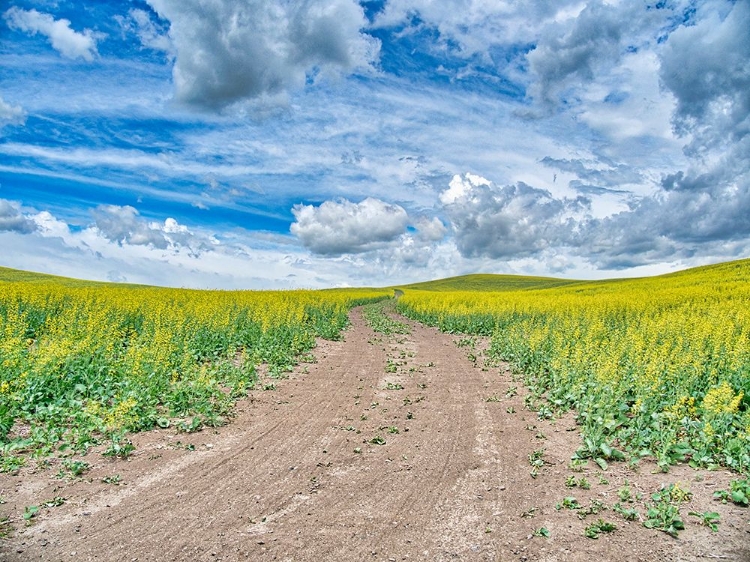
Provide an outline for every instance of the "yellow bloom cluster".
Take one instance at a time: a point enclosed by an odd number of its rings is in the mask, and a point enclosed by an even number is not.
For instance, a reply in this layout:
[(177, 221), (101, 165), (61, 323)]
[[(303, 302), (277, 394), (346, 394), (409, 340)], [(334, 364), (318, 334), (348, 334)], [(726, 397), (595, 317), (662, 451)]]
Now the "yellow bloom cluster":
[(703, 399), (702, 406), (703, 410), (708, 414), (733, 414), (738, 412), (740, 404), (744, 395), (743, 390), (736, 394), (728, 382), (724, 381), (721, 384), (709, 390)]

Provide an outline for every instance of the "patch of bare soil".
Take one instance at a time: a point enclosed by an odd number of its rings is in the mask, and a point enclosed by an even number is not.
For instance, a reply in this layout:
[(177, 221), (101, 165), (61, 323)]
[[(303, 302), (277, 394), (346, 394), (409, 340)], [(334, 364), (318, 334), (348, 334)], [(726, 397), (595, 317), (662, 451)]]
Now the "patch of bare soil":
[[(677, 467), (669, 474), (653, 473), (655, 467), (643, 462), (636, 471), (617, 463), (603, 473), (592, 463), (573, 473), (568, 462), (581, 440), (570, 417), (544, 422), (525, 408), (523, 387), (513, 380), (506, 366), (484, 367), (479, 348), (471, 359), (455, 337), (412, 323), (411, 335), (383, 337), (372, 333), (355, 309), (343, 342), (321, 342), (316, 351), (317, 363), (300, 366), (288, 380), (277, 381), (275, 390), (258, 390), (239, 405), (237, 418), (228, 426), (191, 435), (163, 429), (132, 437), (138, 450), (127, 460), (110, 460), (92, 452), (84, 458), (93, 467), (79, 479), (57, 479), (59, 460), (48, 468), (24, 469), (16, 476), (0, 475), (0, 514), (9, 517), (15, 530), (0, 543), (0, 560), (213, 561), (224, 560), (335, 561), (467, 560), (622, 561), (750, 560), (750, 510), (712, 500), (712, 492), (727, 487), (732, 474)], [(585, 509), (595, 500), (612, 507), (627, 479), (634, 496), (655, 493), (660, 485), (679, 482), (695, 496), (680, 509), (688, 528), (677, 539), (626, 520), (609, 509), (579, 520), (582, 510), (554, 509), (567, 496), (574, 496)], [(584, 537), (584, 529), (600, 517), (618, 527), (595, 540)], [(27, 527), (21, 518), (26, 505), (41, 505), (57, 496), (66, 498), (63, 506), (43, 507)], [(686, 513), (710, 511), (722, 514), (718, 532), (713, 532)], [(539, 450), (544, 463), (532, 479), (529, 456)], [(568, 476), (587, 479), (591, 489), (565, 487)], [(544, 526), (550, 537), (534, 536)]]

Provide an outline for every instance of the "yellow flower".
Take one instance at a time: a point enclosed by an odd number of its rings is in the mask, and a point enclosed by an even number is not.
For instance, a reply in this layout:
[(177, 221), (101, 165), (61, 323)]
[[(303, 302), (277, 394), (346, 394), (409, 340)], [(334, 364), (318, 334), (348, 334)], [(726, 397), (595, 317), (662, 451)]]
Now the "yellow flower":
[(706, 394), (701, 405), (705, 413), (712, 414), (732, 414), (738, 411), (740, 402), (744, 396), (744, 392), (742, 391), (735, 395), (733, 389), (730, 384), (724, 380), (720, 385), (709, 390)]

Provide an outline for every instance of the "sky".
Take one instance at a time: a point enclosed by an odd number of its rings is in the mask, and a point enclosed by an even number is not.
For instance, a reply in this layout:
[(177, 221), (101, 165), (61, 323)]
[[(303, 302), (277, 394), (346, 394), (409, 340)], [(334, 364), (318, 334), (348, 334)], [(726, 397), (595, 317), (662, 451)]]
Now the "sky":
[(0, 3), (0, 266), (88, 279), (196, 288), (271, 289), (393, 285), (478, 272), (541, 275), (580, 279), (651, 275), (750, 256), (750, 0), (358, 0), (121, 0), (115, 1), (13, 0)]

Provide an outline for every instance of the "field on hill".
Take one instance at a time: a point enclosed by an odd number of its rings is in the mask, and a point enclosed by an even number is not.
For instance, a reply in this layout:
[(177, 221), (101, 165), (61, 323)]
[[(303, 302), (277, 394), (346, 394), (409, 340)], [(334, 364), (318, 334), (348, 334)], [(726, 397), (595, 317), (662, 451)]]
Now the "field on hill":
[(525, 285), (514, 278), (503, 284), (504, 277), (470, 278), (471, 290), (461, 291), (461, 279), (418, 285), (421, 290), (405, 287), (397, 309), (406, 316), (448, 332), (485, 335), (492, 337), (491, 354), (512, 363), (532, 393), (527, 403), (544, 419), (574, 408), (585, 438), (577, 456), (595, 459), (603, 468), (608, 461), (655, 457), (663, 468), (683, 460), (699, 466), (723, 465), (746, 474), (750, 469), (750, 259), (650, 278), (596, 282), (579, 282), (557, 285), (531, 280)]

